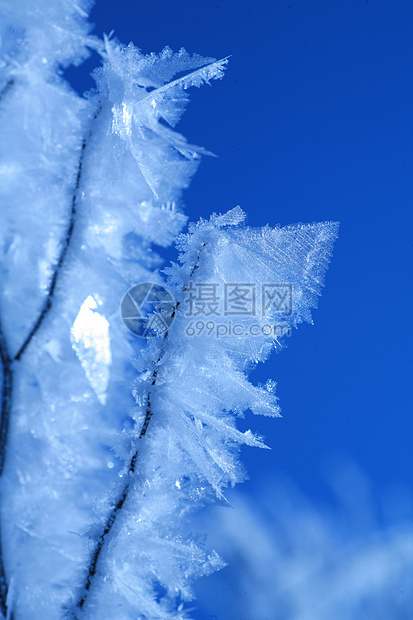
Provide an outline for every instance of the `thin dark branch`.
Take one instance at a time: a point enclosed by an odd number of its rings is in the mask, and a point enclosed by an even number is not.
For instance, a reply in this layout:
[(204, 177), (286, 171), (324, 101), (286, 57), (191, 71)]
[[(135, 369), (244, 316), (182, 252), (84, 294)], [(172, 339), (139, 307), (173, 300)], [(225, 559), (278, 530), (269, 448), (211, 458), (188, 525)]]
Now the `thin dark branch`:
[[(0, 441), (0, 477), (2, 474), (6, 456), (6, 449), (12, 401), (13, 367), (13, 362), (19, 361), (36, 333), (39, 329), (52, 306), (52, 302), (58, 277), (67, 254), (74, 229), (78, 194), (81, 181), (84, 156), (87, 142), (85, 137), (82, 145), (75, 185), (72, 198), (70, 218), (62, 249), (53, 274), (45, 302), (38, 318), (24, 342), (16, 354), (11, 358), (8, 348), (6, 339), (0, 324), (0, 358), (3, 369), (1, 404)], [(4, 616), (7, 617), (7, 600), (8, 586), (5, 571), (0, 532), (0, 606)], [(0, 93), (0, 100), (14, 84), (14, 80), (10, 80)], [(99, 116), (100, 109), (94, 114), (94, 120)], [(8, 617), (13, 620), (13, 613)]]
[(64, 262), (70, 243), (73, 233), (76, 215), (77, 199), (81, 178), (84, 154), (86, 147), (86, 139), (84, 139), (82, 145), (81, 153), (79, 161), (77, 176), (72, 200), (70, 218), (62, 249), (57, 263), (55, 267), (45, 302), (37, 320), (31, 330), (27, 337), (13, 359), (19, 360), (35, 335), (41, 326), (52, 306), (52, 302), (58, 277)]
[(7, 441), (8, 430), (12, 400), (12, 360), (10, 357), (6, 340), (1, 325), (0, 326), (0, 357), (3, 369), (1, 408), (0, 439), (0, 475), (2, 474), (5, 458), (5, 449)]
[[(7, 603), (6, 605), (8, 590), (8, 586), (5, 571), (3, 557), (3, 552), (1, 538), (0, 536), (0, 605), (3, 616), (7, 619)], [(1, 530), (0, 533), (1, 536)]]
[[(3, 369), (1, 404), (0, 442), (0, 476), (2, 473), (5, 460), (5, 450), (7, 441), (8, 431), (12, 401), (12, 361), (9, 354), (6, 339), (0, 324), (0, 357)], [(5, 618), (7, 615), (7, 599), (8, 587), (4, 563), (2, 544), (2, 533), (0, 528), (0, 607)]]
[(129, 483), (127, 483), (117, 503), (112, 510), (106, 522), (103, 532), (99, 538), (92, 556), (91, 562), (89, 568), (86, 585), (85, 586), (85, 592), (82, 598), (77, 605), (81, 610), (86, 600), (87, 594), (90, 588), (92, 579), (96, 572), (98, 559), (103, 546), (104, 538), (109, 532), (114, 523), (118, 513), (122, 508), (127, 496), (129, 485)]
[[(2, 474), (5, 461), (7, 440), (12, 402), (12, 393), (13, 377), (12, 364), (13, 360), (10, 356), (6, 339), (0, 321), (0, 357), (3, 373), (2, 381), (1, 400), (0, 442), (0, 477)], [(2, 532), (0, 526), (0, 606), (3, 616), (7, 618), (7, 605), (8, 585), (5, 568), (4, 561), (2, 541)], [(0, 92), (0, 102), (14, 85), (14, 79), (9, 79), (8, 81)], [(14, 620), (12, 612), (9, 616), (10, 620)]]
[[(140, 440), (146, 434), (153, 412), (151, 405), (150, 395), (150, 391), (148, 391), (147, 398), (147, 402), (145, 419), (139, 436)], [(152, 379), (151, 386), (154, 387), (156, 383), (158, 372), (157, 367), (163, 356), (163, 347), (162, 347), (157, 359), (154, 363), (155, 367), (152, 374)], [(201, 249), (198, 254), (196, 263), (189, 273), (189, 278), (191, 278), (199, 267), (200, 257), (202, 249), (207, 244), (202, 242)], [(171, 315), (172, 323), (178, 311), (180, 304), (179, 299), (175, 304)], [(169, 336), (169, 329), (165, 331), (163, 338), (163, 345)], [(183, 286), (182, 292), (187, 291), (187, 286)]]
[[(130, 481), (128, 481), (124, 488), (118, 501), (112, 510), (107, 520), (103, 531), (98, 540), (90, 561), (87, 578), (82, 597), (75, 607), (82, 609), (86, 601), (87, 596), (91, 586), (92, 580), (96, 573), (98, 560), (106, 538), (112, 527), (127, 498), (130, 487)], [(169, 334), (169, 328), (164, 334), (161, 348), (158, 356), (154, 363), (154, 368), (151, 379), (151, 387), (148, 391), (147, 397), (145, 417), (139, 436), (139, 440), (145, 436), (150, 422), (154, 413), (151, 402), (151, 390), (155, 387), (158, 375), (158, 365), (164, 354), (163, 350), (165, 342), (168, 338)], [(128, 470), (128, 477), (132, 476), (135, 472), (136, 464), (139, 452), (136, 450), (131, 460)], [(189, 277), (193, 276), (195, 272), (199, 267), (200, 253), (198, 253), (197, 262), (190, 272)], [(171, 316), (174, 320), (180, 305), (179, 299), (175, 304)], [(188, 289), (185, 285), (182, 290), (184, 292)], [(203, 243), (202, 248), (207, 244)]]
[[(54, 270), (45, 302), (38, 318), (27, 337), (14, 357), (15, 360), (20, 360), (24, 352), (41, 326), (52, 306), (53, 298), (57, 281), (67, 254), (69, 248), (73, 233), (76, 217), (78, 194), (82, 176), (84, 157), (87, 143), (91, 136), (92, 132), (90, 132), (88, 138), (84, 138), (81, 149), (75, 185), (72, 197), (71, 212), (68, 226), (60, 255)], [(96, 120), (102, 110), (99, 108), (94, 115), (94, 120)]]
[[(119, 513), (123, 506), (128, 494), (130, 483), (129, 481), (125, 486), (119, 499), (113, 508), (106, 522), (104, 529), (97, 542), (89, 566), (88, 573), (83, 595), (81, 599), (75, 607), (82, 609), (85, 603), (93, 578), (96, 573), (98, 560), (103, 546), (106, 535), (109, 533)], [(129, 475), (134, 474), (136, 462), (138, 455), (138, 451), (136, 451), (132, 458), (128, 472)]]

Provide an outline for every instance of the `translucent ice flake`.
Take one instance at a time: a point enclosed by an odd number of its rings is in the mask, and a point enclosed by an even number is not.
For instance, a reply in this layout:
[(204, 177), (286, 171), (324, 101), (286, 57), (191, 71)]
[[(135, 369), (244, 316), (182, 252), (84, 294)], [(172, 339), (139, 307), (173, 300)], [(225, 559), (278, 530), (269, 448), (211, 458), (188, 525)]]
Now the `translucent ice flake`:
[[(226, 62), (166, 49), (160, 54), (142, 55), (137, 48), (88, 36), (91, 26), (81, 20), (93, 0), (19, 0), (1, 0), (0, 97), (1, 101), (0, 186), (0, 386), (10, 410), (10, 434), (2, 419), (2, 442), (7, 445), (7, 471), (2, 480), (2, 529), (5, 552), (0, 557), (0, 615), (27, 620), (83, 615), (98, 618), (183, 620), (189, 616), (174, 596), (191, 597), (189, 582), (222, 566), (216, 556), (203, 550), (202, 542), (193, 542), (184, 516), (213, 496), (206, 482), (211, 479), (217, 489), (238, 478), (235, 460), (220, 452), (222, 435), (230, 442), (256, 442), (248, 433), (244, 437), (224, 415), (202, 412), (185, 405), (193, 392), (189, 374), (182, 403), (186, 410), (174, 412), (167, 400), (174, 384), (166, 381), (170, 361), (172, 378), (186, 369), (174, 347), (160, 363), (159, 381), (154, 381), (153, 366), (159, 356), (155, 343), (133, 341), (114, 317), (125, 292), (137, 282), (158, 282), (160, 260), (151, 245), (168, 246), (187, 221), (181, 210), (182, 195), (206, 150), (192, 145), (173, 129), (188, 103), (188, 89), (222, 77)], [(85, 58), (89, 47), (100, 53), (103, 66), (96, 70), (97, 91), (82, 99), (64, 81), (64, 68)], [(10, 398), (11, 358), (17, 350), (23, 364), (19, 364), (19, 389)], [(138, 458), (132, 442), (145, 419), (146, 429), (153, 412), (154, 418)], [(138, 368), (137, 406), (132, 410), (131, 384)], [(118, 542), (113, 534), (120, 523), (122, 532)], [(91, 550), (102, 548), (98, 563)], [(163, 416), (164, 399), (169, 407)]]
[(110, 377), (111, 351), (110, 346), (109, 323), (103, 315), (96, 311), (97, 307), (97, 303), (90, 294), (83, 303), (71, 329), (71, 333), (72, 345), (90, 383), (102, 405), (105, 405), (107, 396), (106, 391)]
[[(120, 158), (126, 159), (128, 167), (134, 162), (137, 167), (133, 172), (133, 178), (142, 180), (156, 202), (160, 205), (176, 200), (182, 188), (187, 187), (190, 177), (194, 174), (202, 154), (209, 154), (204, 149), (187, 143), (184, 137), (172, 129), (180, 119), (188, 101), (188, 88), (222, 78), (228, 59), (216, 61), (196, 55), (192, 56), (182, 50), (175, 55), (168, 47), (161, 55), (144, 56), (131, 44), (125, 47), (106, 39), (103, 67), (93, 73), (99, 90), (107, 93), (112, 113), (111, 147), (116, 149), (119, 164)], [(175, 74), (189, 71), (185, 76), (172, 80)], [(122, 165), (122, 189), (126, 176)]]

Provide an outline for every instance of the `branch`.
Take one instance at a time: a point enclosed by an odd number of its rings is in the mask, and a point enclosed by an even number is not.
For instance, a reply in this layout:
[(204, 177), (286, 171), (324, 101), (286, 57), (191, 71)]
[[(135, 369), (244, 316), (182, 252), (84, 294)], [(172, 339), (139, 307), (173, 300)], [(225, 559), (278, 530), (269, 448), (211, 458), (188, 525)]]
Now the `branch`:
[(6, 340), (0, 323), (0, 358), (2, 363), (3, 371), (2, 398), (0, 433), (0, 477), (3, 470), (5, 458), (5, 448), (7, 440), (10, 413), (12, 398), (12, 360), (9, 354)]
[[(109, 534), (113, 525), (127, 498), (130, 487), (130, 480), (125, 486), (116, 504), (112, 510), (107, 520), (103, 531), (98, 540), (90, 562), (83, 596), (76, 605), (81, 610), (85, 603), (93, 578), (96, 573), (98, 560), (107, 535)], [(138, 439), (142, 439), (146, 434), (154, 412), (151, 405), (151, 390), (155, 387), (158, 374), (158, 365), (164, 355), (164, 347), (165, 343), (168, 338), (170, 328), (168, 328), (163, 335), (163, 340), (159, 354), (157, 358), (154, 362), (154, 369), (152, 373), (150, 386), (152, 387), (148, 392), (147, 397), (145, 418)], [(128, 470), (128, 476), (132, 476), (135, 472), (137, 459), (140, 451), (137, 449), (132, 458)], [(202, 249), (207, 243), (202, 243), (200, 251), (197, 258), (197, 262), (190, 272), (189, 277), (192, 277), (195, 272), (199, 267), (199, 262)], [(181, 302), (178, 300), (175, 304), (171, 316), (173, 321), (178, 311)], [(182, 290), (184, 292), (188, 289), (185, 285)]]
[[(84, 156), (88, 140), (91, 136), (91, 131), (88, 138), (83, 140), (79, 162), (78, 169), (74, 191), (72, 198), (72, 203), (69, 223), (62, 249), (52, 277), (45, 302), (37, 320), (26, 339), (14, 357), (15, 360), (20, 360), (22, 355), (41, 326), (51, 308), (56, 285), (58, 277), (63, 265), (72, 238), (75, 222), (77, 207), (77, 203), (78, 193), (81, 181)], [(100, 107), (92, 119), (96, 120), (101, 111)]]
[[(81, 181), (84, 156), (88, 139), (84, 138), (82, 145), (75, 185), (73, 195), (69, 223), (60, 255), (53, 274), (45, 303), (36, 322), (18, 352), (12, 358), (9, 353), (7, 342), (0, 323), (0, 357), (3, 369), (3, 377), (1, 401), (0, 446), (0, 476), (2, 475), (5, 461), (10, 417), (12, 406), (13, 363), (20, 360), (26, 349), (41, 326), (51, 308), (57, 280), (67, 254), (74, 229), (78, 194)], [(8, 586), (5, 571), (1, 540), (1, 529), (0, 532), (0, 606), (5, 618), (12, 620), (14, 615), (7, 616), (7, 600)], [(10, 80), (0, 94), (0, 99), (9, 89), (15, 81)], [(99, 116), (100, 109), (94, 114), (94, 121)], [(88, 138), (90, 139), (91, 131)]]
[[(13, 377), (12, 370), (12, 360), (9, 354), (6, 340), (0, 323), (0, 357), (3, 369), (3, 380), (2, 384), (1, 409), (0, 440), (0, 477), (2, 475), (5, 459), (5, 449), (7, 441), (9, 423), (12, 401), (12, 381)], [(7, 607), (6, 602), (7, 598), (8, 588), (4, 564), (1, 530), (0, 531), (0, 606), (5, 619), (7, 616)]]

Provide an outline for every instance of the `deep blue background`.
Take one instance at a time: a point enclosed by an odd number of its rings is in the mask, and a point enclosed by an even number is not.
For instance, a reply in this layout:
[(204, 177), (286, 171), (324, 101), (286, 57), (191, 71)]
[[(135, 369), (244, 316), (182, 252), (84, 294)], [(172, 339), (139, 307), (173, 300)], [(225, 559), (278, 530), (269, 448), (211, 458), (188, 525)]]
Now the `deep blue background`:
[(413, 5), (410, 0), (347, 0), (341, 3), (316, 0), (233, 1), (182, 0), (98, 1), (91, 18), (99, 34), (112, 30), (124, 44), (132, 40), (143, 52), (160, 51), (165, 45), (219, 58), (232, 54), (225, 80), (192, 92), (192, 101), (178, 128), (190, 142), (204, 146), (220, 158), (205, 158), (185, 197), (187, 215), (193, 220), (240, 204), (247, 213), (250, 225), (338, 220), (342, 224), (319, 307), (313, 314), (315, 326), (302, 325), (289, 341), (288, 348), (254, 373), (254, 380), (276, 379), (284, 418), (277, 420), (248, 419), (249, 426), (265, 435), (273, 452), (249, 449), (242, 452), (251, 477), (250, 489), (276, 471), (287, 475), (316, 502), (329, 494), (320, 472), (340, 457), (352, 458), (372, 480), (376, 494), (397, 483), (412, 484), (412, 341), (410, 323), (412, 300), (412, 193)]

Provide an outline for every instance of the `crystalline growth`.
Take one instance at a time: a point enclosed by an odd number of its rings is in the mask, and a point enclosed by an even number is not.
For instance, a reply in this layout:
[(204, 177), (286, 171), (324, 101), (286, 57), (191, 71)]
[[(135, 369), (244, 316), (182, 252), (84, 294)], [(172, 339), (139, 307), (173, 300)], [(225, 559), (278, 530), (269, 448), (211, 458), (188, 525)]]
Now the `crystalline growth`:
[[(184, 600), (193, 597), (190, 585), (191, 579), (223, 566), (215, 554), (206, 553), (202, 544), (195, 545), (188, 532), (188, 514), (198, 507), (215, 500), (225, 501), (225, 489), (244, 480), (245, 472), (238, 459), (239, 446), (244, 445), (266, 448), (262, 439), (250, 430), (242, 432), (236, 428), (237, 418), (249, 409), (256, 414), (278, 416), (278, 407), (272, 382), (263, 387), (253, 385), (248, 379), (248, 372), (253, 364), (266, 358), (271, 350), (281, 347), (279, 334), (256, 333), (251, 327), (261, 327), (277, 317), (277, 307), (268, 308), (267, 315), (244, 316), (240, 324), (242, 334), (230, 332), (224, 316), (206, 319), (203, 315), (204, 309), (197, 308), (194, 321), (188, 309), (188, 296), (200, 286), (219, 291), (235, 283), (239, 287), (260, 287), (264, 283), (290, 285), (295, 303), (282, 319), (289, 328), (294, 327), (304, 320), (311, 320), (310, 311), (316, 304), (337, 231), (337, 224), (329, 222), (280, 228), (251, 229), (243, 225), (244, 213), (239, 208), (191, 226), (189, 234), (180, 238), (181, 264), (167, 270), (169, 288), (176, 301), (172, 311), (173, 321), (160, 339), (153, 338), (136, 367), (141, 372), (135, 383), (137, 432), (130, 435), (129, 479), (120, 498), (125, 497), (121, 510), (113, 511), (115, 538), (111, 530), (103, 544), (106, 550), (103, 562), (106, 581), (98, 580), (89, 604), (98, 617), (109, 619), (115, 610), (129, 606), (143, 611), (143, 618), (160, 617), (170, 618), (162, 606), (179, 594)], [(167, 596), (159, 602), (155, 596), (159, 583), (167, 589)], [(217, 326), (228, 328), (223, 336)]]
[[(143, 55), (135, 46), (90, 36), (86, 10), (91, 6), (87, 0), (25, 1), (0, 0), (2, 45), (0, 63), (0, 119), (3, 142), (0, 147), (0, 353), (2, 413), (0, 435), (1, 506), (0, 607), (5, 617), (21, 620), (57, 620), (65, 617), (106, 620), (176, 620), (188, 617), (181, 603), (192, 598), (191, 581), (224, 565), (217, 555), (190, 533), (189, 514), (209, 501), (225, 501), (225, 489), (246, 477), (237, 455), (241, 444), (266, 448), (261, 437), (237, 428), (237, 419), (248, 409), (259, 415), (279, 415), (273, 381), (262, 387), (250, 383), (248, 370), (282, 344), (283, 332), (266, 333), (267, 323), (289, 329), (312, 317), (338, 227), (332, 223), (257, 229), (246, 228), (240, 207), (190, 227), (188, 235), (179, 237), (180, 262), (163, 274), (154, 246), (169, 246), (187, 223), (180, 200), (205, 151), (189, 143), (174, 129), (188, 102), (188, 88), (221, 78), (227, 62), (164, 49), (160, 54)], [(141, 282), (154, 292), (166, 284), (172, 297), (164, 296), (163, 317), (152, 317), (146, 340), (128, 332), (119, 310), (128, 291)], [(92, 48), (100, 55), (101, 65), (93, 73), (97, 89), (82, 98), (62, 78), (62, 68), (81, 62)], [(218, 321), (194, 323), (190, 308), (202, 286), (217, 292), (220, 302), (228, 292)], [(242, 314), (236, 331), (231, 322), (234, 311)], [(129, 303), (130, 322), (140, 317)], [(252, 300), (254, 312), (242, 312)]]
[[(219, 299), (218, 318), (209, 311), (216, 324), (214, 334), (209, 334), (206, 326), (208, 314), (198, 313), (196, 307), (192, 315), (194, 326), (198, 317), (205, 324), (205, 330), (193, 334), (198, 342), (203, 342), (212, 336), (216, 346), (224, 349), (227, 343), (229, 356), (237, 358), (241, 365), (264, 360), (272, 348), (281, 348), (282, 339), (303, 321), (311, 322), (311, 309), (316, 307), (338, 229), (338, 223), (327, 222), (271, 228), (267, 226), (260, 229), (249, 228), (244, 225), (245, 213), (238, 207), (225, 214), (212, 217), (210, 222), (201, 221), (197, 226), (191, 225), (189, 235), (181, 235), (178, 247), (183, 251), (181, 267), (176, 266), (168, 272), (171, 284), (175, 287), (178, 299), (186, 308), (186, 316), (190, 307), (190, 298), (185, 280), (194, 268), (194, 277), (190, 278), (196, 296), (196, 289), (205, 285), (214, 286)], [(235, 323), (240, 323), (239, 335), (229, 328)], [(238, 305), (233, 301), (238, 298)]]
[[(0, 116), (2, 139), (0, 150), (0, 344), (2, 407), (0, 454), (2, 465), (2, 522), (3, 548), (0, 554), (0, 608), (12, 610), (16, 620), (62, 618), (65, 609), (79, 605), (101, 528), (110, 514), (112, 497), (117, 494), (128, 459), (120, 439), (134, 429), (132, 383), (136, 373), (132, 357), (139, 358), (146, 345), (133, 339), (122, 323), (119, 308), (123, 295), (138, 281), (160, 281), (160, 260), (152, 245), (168, 246), (186, 223), (180, 196), (196, 170), (203, 150), (188, 144), (183, 136), (163, 124), (162, 119), (174, 125), (184, 110), (188, 87), (222, 76), (224, 64), (182, 52), (145, 56), (133, 47), (89, 36), (85, 11), (91, 3), (66, 1), (31, 3), (0, 0), (2, 39), (0, 66)], [(62, 68), (86, 58), (89, 47), (98, 51), (103, 65), (95, 73), (97, 88), (93, 95), (82, 98), (62, 79)], [(174, 74), (182, 71), (194, 73), (174, 81)]]

